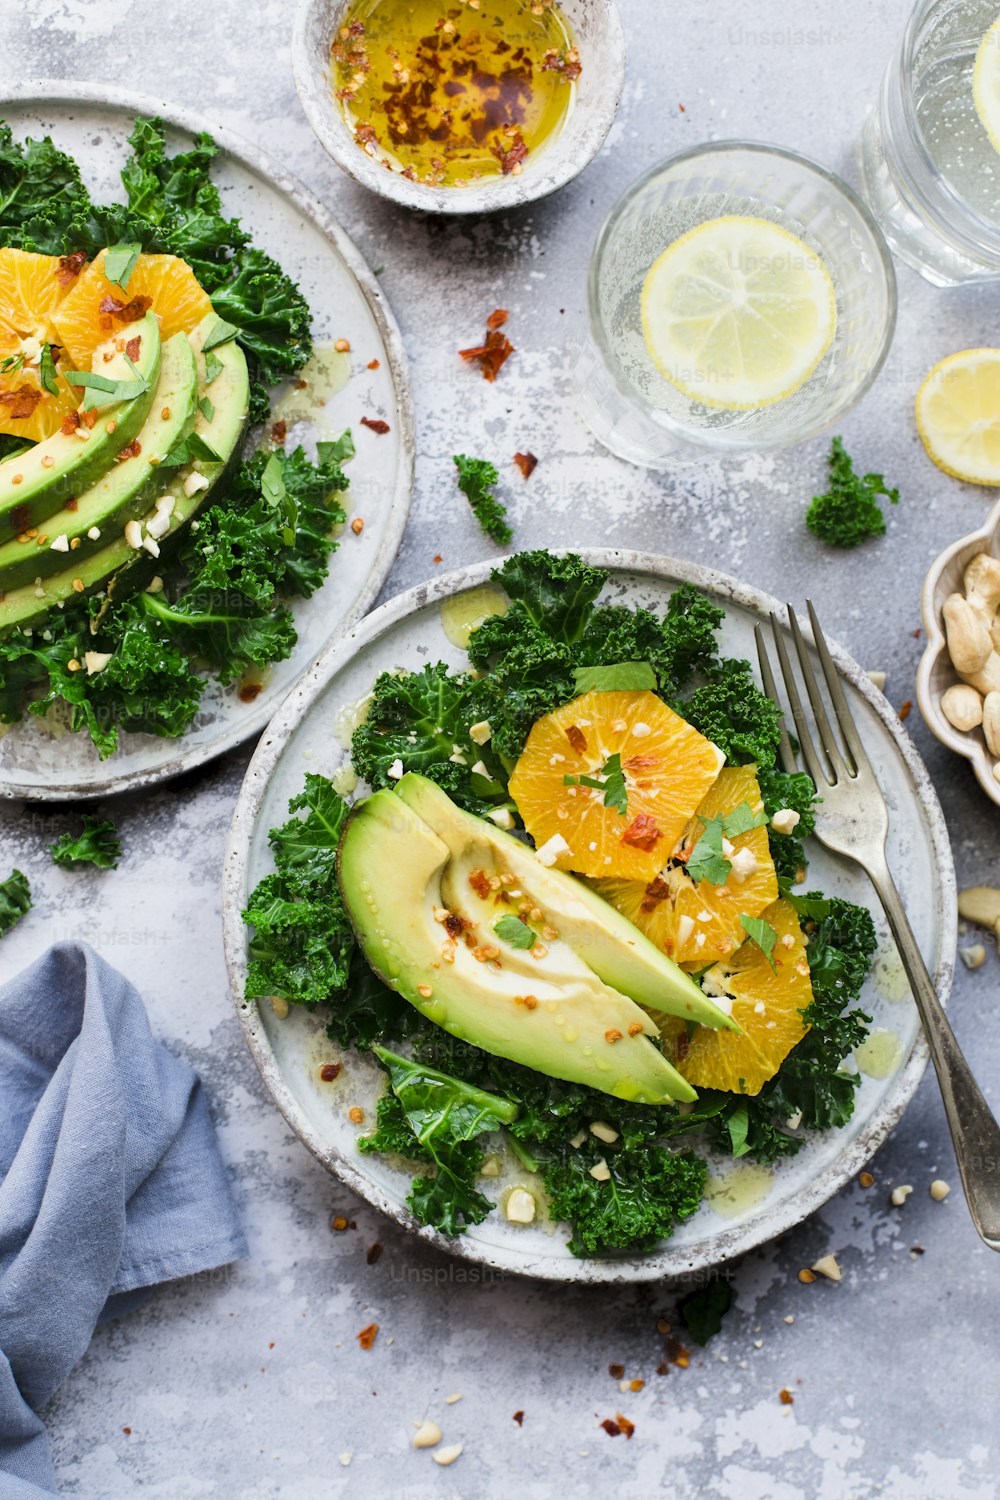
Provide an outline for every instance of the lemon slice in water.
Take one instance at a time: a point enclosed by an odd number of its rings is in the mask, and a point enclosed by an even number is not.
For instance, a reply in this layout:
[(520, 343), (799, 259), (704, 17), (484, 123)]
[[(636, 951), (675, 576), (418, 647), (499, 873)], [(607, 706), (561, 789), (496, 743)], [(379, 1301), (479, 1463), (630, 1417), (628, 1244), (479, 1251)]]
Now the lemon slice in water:
[(976, 111), (995, 149), (1000, 152), (1000, 16), (982, 37), (976, 56), (973, 72), (973, 94)]
[(773, 222), (747, 216), (725, 216), (703, 223), (675, 240), (653, 264), (644, 281), (641, 304), (643, 334), (650, 356), (665, 377), (688, 396), (707, 405), (728, 409), (745, 409), (769, 405), (784, 399), (804, 384), (831, 345), (836, 323), (836, 299), (832, 279), (821, 257), (801, 239)]
[(916, 396), (916, 420), (919, 433), (930, 458), (945, 473), (972, 483), (1000, 487), (1000, 349), (978, 348), (959, 352), (940, 361), (926, 377)]

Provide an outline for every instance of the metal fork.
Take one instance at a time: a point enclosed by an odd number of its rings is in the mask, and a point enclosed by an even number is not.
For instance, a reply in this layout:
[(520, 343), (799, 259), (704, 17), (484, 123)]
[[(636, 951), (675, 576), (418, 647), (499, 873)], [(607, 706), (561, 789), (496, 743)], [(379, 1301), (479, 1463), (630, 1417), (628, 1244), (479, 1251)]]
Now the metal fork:
[[(778, 617), (771, 615), (773, 638), (803, 760), (821, 797), (815, 831), (817, 838), (832, 851), (856, 862), (866, 871), (883, 906), (915, 999), (937, 1075), (964, 1189), (975, 1228), (989, 1248), (1000, 1251), (1000, 1128), (974, 1079), (939, 1000), (886, 861), (885, 849), (889, 813), (846, 699), (840, 679), (811, 602), (807, 602), (813, 640), (841, 738), (834, 732), (799, 622), (791, 606), (787, 606), (790, 629), (817, 732), (815, 739), (807, 719)], [(782, 708), (760, 624), (755, 629), (764, 690), (770, 699)], [(791, 741), (782, 721), (780, 756), (784, 771), (798, 770)]]

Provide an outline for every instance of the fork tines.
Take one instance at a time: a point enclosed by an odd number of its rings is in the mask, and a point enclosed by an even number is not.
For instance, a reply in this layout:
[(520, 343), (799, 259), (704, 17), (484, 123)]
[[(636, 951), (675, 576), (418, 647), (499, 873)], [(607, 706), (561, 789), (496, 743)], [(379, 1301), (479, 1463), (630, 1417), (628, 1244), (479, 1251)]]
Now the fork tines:
[[(800, 670), (817, 733), (813, 734), (799, 690), (780, 622), (773, 612), (770, 617), (774, 644), (792, 715), (795, 734), (808, 770), (815, 784), (832, 786), (848, 778), (854, 779), (870, 769), (838, 672), (824, 637), (811, 601), (807, 602), (812, 637), (819, 660), (839, 734), (835, 731), (823, 697), (806, 641), (793, 608), (787, 605), (788, 618)], [(781, 704), (761, 625), (756, 625), (755, 633), (765, 694), (780, 708)], [(796, 757), (783, 721), (779, 750), (783, 770), (796, 771)]]

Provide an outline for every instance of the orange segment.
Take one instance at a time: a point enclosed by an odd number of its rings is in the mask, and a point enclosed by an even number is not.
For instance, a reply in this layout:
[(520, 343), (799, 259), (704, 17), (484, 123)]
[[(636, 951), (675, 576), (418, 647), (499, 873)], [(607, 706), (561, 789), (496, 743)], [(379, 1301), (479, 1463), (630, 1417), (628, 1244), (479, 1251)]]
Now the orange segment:
[[(56, 373), (57, 394), (53, 395), (41, 386), (37, 355), (32, 363), (25, 359), (23, 363), (5, 372), (0, 369), (0, 432), (35, 441), (48, 437), (58, 429), (64, 417), (80, 405), (80, 394)], [(0, 327), (0, 368), (8, 358), (16, 360), (23, 357), (23, 340), (13, 338)]]
[[(651, 883), (615, 880), (598, 881), (597, 888), (604, 897), (678, 963), (703, 967), (731, 954), (746, 938), (739, 916), (759, 916), (779, 895), (766, 826), (732, 836), (733, 856), (745, 849), (752, 855), (755, 867), (741, 881), (739, 865), (721, 886), (704, 879), (695, 884), (680, 861), (656, 875)], [(756, 815), (764, 810), (754, 766), (724, 767), (684, 832), (682, 851), (686, 856), (704, 832), (704, 820), (723, 817), (746, 803)]]
[(62, 343), (76, 368), (89, 370), (94, 349), (110, 335), (128, 328), (128, 322), (102, 306), (109, 299), (126, 309), (138, 299), (143, 299), (143, 312), (150, 306), (160, 320), (161, 334), (164, 341), (177, 332), (190, 332), (211, 309), (210, 301), (185, 262), (173, 255), (141, 254), (124, 290), (107, 279), (103, 270), (105, 255), (103, 250), (81, 275), (73, 289), (58, 308), (55, 320)]
[(797, 914), (791, 903), (781, 898), (765, 909), (762, 915), (778, 935), (772, 956), (776, 973), (757, 945), (747, 940), (729, 963), (721, 966), (720, 980), (732, 998), (732, 1015), (744, 1031), (714, 1031), (699, 1025), (689, 1039), (686, 1022), (658, 1016), (667, 1056), (693, 1086), (754, 1095), (775, 1074), (786, 1056), (808, 1031), (801, 1013), (813, 1000), (806, 950)]
[(4, 247), (0, 252), (0, 332), (37, 338), (47, 342), (58, 342), (53, 317), (54, 311), (66, 296), (77, 279), (78, 271), (73, 256), (64, 259)]
[[(558, 835), (570, 847), (555, 858), (557, 866), (590, 875), (620, 876), (648, 883), (662, 868), (722, 765), (723, 753), (676, 714), (656, 694), (646, 691), (591, 691), (535, 722), (509, 783), (510, 793), (538, 849)], [(605, 806), (603, 789), (563, 783), (566, 775), (601, 778), (611, 757), (620, 756), (628, 803), (624, 816), (613, 806)]]

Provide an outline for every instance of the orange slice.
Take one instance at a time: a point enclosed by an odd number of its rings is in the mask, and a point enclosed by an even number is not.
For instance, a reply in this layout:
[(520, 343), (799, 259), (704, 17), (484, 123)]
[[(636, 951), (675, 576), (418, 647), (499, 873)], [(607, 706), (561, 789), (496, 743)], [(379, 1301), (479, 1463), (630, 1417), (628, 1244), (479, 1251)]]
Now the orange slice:
[(73, 257), (62, 259), (9, 248), (0, 249), (0, 432), (33, 441), (45, 438), (57, 430), (64, 416), (79, 405), (80, 395), (56, 374), (58, 392), (54, 395), (42, 387), (40, 380), (40, 361), (44, 344), (59, 344), (53, 314), (79, 275), (79, 262)]
[[(651, 883), (616, 880), (597, 881), (599, 893), (678, 963), (703, 967), (733, 953), (746, 939), (739, 916), (759, 916), (779, 895), (766, 826), (731, 836), (734, 857), (747, 849), (755, 865), (742, 880), (739, 862), (723, 884), (715, 885), (703, 878), (696, 885), (681, 862), (655, 876)], [(754, 766), (724, 767), (685, 831), (682, 852), (688, 855), (704, 831), (704, 820), (724, 817), (746, 803), (755, 815), (764, 810)]]
[(693, 1086), (754, 1095), (777, 1071), (787, 1054), (808, 1032), (801, 1013), (812, 1001), (812, 991), (805, 945), (796, 911), (790, 902), (781, 898), (765, 909), (763, 917), (778, 934), (772, 955), (776, 973), (759, 947), (748, 940), (721, 969), (720, 982), (732, 998), (732, 1016), (742, 1028), (742, 1034), (733, 1030), (715, 1031), (699, 1025), (689, 1037), (686, 1022), (658, 1015), (667, 1056)]
[(63, 258), (43, 255), (4, 247), (0, 252), (0, 331), (50, 342), (59, 342), (53, 319), (55, 310), (68, 294), (79, 275), (79, 264), (74, 256)]
[[(539, 851), (556, 839), (554, 864), (583, 874), (626, 877), (648, 883), (662, 868), (719, 771), (724, 759), (722, 752), (649, 691), (593, 691), (574, 700), (535, 722), (509, 783), (511, 795)], [(614, 806), (605, 805), (605, 791), (600, 787), (564, 784), (566, 775), (601, 780), (613, 756), (619, 756), (628, 801), (624, 815)]]
[(190, 332), (211, 309), (211, 303), (186, 262), (172, 255), (140, 255), (124, 290), (107, 279), (103, 271), (105, 255), (103, 250), (81, 275), (70, 293), (59, 306), (55, 318), (61, 341), (76, 369), (89, 369), (94, 348), (112, 334), (126, 329), (133, 313), (141, 316), (150, 306), (159, 319), (162, 339), (166, 340), (178, 332)]

